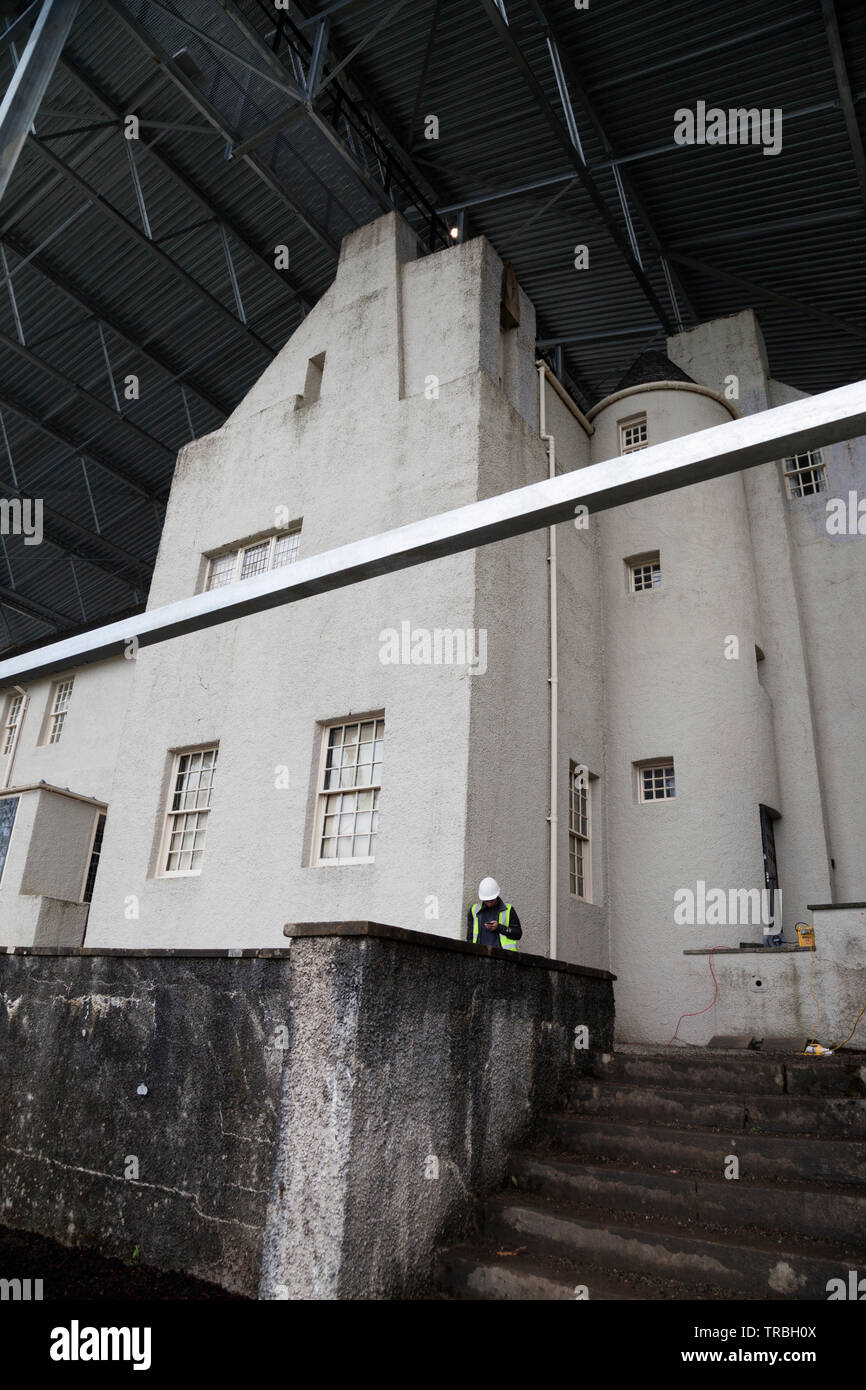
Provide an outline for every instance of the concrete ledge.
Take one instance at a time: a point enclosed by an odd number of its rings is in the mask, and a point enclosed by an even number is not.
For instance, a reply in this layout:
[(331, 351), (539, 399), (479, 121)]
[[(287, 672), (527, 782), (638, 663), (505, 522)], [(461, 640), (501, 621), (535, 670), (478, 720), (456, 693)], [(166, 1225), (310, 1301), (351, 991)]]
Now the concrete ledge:
[(813, 951), (813, 947), (803, 946), (787, 943), (779, 947), (764, 946), (763, 944), (745, 945), (734, 947), (702, 948), (690, 948), (683, 951), (683, 955), (710, 955), (711, 953), (715, 956), (725, 955), (758, 954), (772, 956)]
[(200, 948), (187, 949), (179, 948), (139, 948), (75, 947), (53, 946), (48, 947), (26, 946), (0, 948), (0, 955), (65, 957), (78, 958), (111, 958), (148, 959), (166, 958), (208, 959), (221, 958), (256, 959), (289, 958), (291, 947), (277, 948), (224, 948), (220, 949)]
[(866, 901), (862, 902), (835, 903), (827, 904), (807, 904), (807, 910), (812, 912), (817, 911), (827, 912), (834, 911), (842, 911), (854, 909), (860, 910), (866, 908)]
[(350, 921), (346, 922), (296, 923), (285, 924), (283, 934), (290, 938), (340, 937), (352, 938), (363, 937), (404, 942), (411, 945), (497, 959), (506, 959), (514, 964), (614, 981), (617, 977), (610, 972), (591, 967), (586, 967), (537, 955), (478, 945), (455, 938), (368, 921)]

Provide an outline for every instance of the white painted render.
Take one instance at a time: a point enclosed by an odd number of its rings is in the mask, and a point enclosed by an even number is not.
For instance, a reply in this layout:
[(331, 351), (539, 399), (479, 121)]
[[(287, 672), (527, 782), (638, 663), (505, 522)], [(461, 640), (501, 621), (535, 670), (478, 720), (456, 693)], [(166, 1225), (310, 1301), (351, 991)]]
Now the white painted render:
[[(480, 877), (492, 872), (525, 923), (521, 949), (545, 953), (548, 939), (549, 660), (547, 531), (540, 531), (184, 636), (79, 671), (60, 744), (40, 744), (52, 682), (33, 681), (9, 788), (42, 780), (109, 804), (105, 840), (85, 937), (87, 946), (278, 946), (285, 921), (370, 919), (459, 937)], [(707, 1004), (703, 957), (684, 957), (685, 948), (761, 940), (761, 926), (676, 926), (673, 894), (700, 881), (727, 889), (763, 886), (759, 802), (773, 807), (787, 938), (812, 902), (866, 899), (862, 737), (866, 673), (862, 628), (866, 538), (826, 534), (826, 498), (866, 485), (864, 441), (825, 449), (830, 492), (788, 501), (778, 465), (772, 463), (558, 526), (559, 780), (558, 784), (559, 952), (564, 959), (615, 970), (619, 1036), (634, 1041), (667, 1041), (681, 1012)], [(179, 456), (149, 600), (152, 609), (202, 590), (208, 554), (302, 521), (301, 558), (545, 478), (549, 461), (539, 434), (534, 309), (521, 294), (519, 328), (500, 334), (501, 261), (482, 238), (418, 260), (408, 227), (390, 215), (346, 237), (336, 280), (221, 429), (188, 445)], [(548, 385), (545, 410), (561, 473), (617, 455), (619, 421), (645, 411), (652, 445), (796, 398), (798, 393), (770, 380), (757, 320), (747, 311), (669, 339), (668, 357), (698, 382), (635, 388), (599, 404), (587, 428)], [(380, 835), (374, 863), (314, 866), (313, 828), (323, 724), (385, 713), (385, 748)], [(163, 877), (162, 835), (174, 752), (217, 744), (220, 752), (201, 874)], [(41, 794), (23, 795), (0, 889), (0, 944), (15, 944), (73, 932), (86, 915), (24, 877)], [(484, 631), (487, 668), (382, 663), (382, 631)], [(592, 901), (573, 899), (568, 884), (568, 760), (587, 766), (592, 777)], [(681, 1038), (705, 1041), (719, 1019), (760, 1017), (730, 957), (720, 975), (739, 1002), (683, 1023)], [(678, 795), (669, 803), (639, 804), (633, 763), (673, 755)], [(661, 588), (630, 594), (625, 559), (654, 550), (661, 554)], [(804, 955), (773, 959), (780, 1000), (799, 998)], [(866, 942), (857, 921), (847, 929), (855, 960), (843, 997), (866, 991)], [(311, 359), (325, 357), (318, 400), (305, 402)], [(71, 810), (57, 843), (81, 846)], [(725, 402), (731, 374), (738, 376), (738, 398)]]

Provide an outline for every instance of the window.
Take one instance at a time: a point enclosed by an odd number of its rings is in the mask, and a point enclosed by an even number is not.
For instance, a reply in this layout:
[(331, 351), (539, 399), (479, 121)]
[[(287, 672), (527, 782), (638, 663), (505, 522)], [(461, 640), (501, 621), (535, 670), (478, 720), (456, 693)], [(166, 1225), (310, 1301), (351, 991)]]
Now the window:
[(591, 893), (591, 800), (590, 775), (586, 767), (570, 762), (569, 767), (569, 887), (571, 895), (589, 901)]
[(661, 581), (660, 556), (659, 551), (654, 553), (632, 558), (626, 562), (629, 575), (629, 588), (631, 592), (640, 592), (660, 587)]
[(0, 880), (4, 870), (9, 845), (19, 802), (19, 798), (17, 796), (0, 799)]
[(298, 522), (287, 531), (276, 533), (246, 546), (223, 552), (209, 559), (206, 590), (211, 590), (257, 574), (293, 563), (298, 557), (301, 527)]
[(827, 490), (826, 471), (821, 451), (817, 450), (785, 458), (783, 466), (788, 498), (790, 499), (813, 495)]
[(52, 744), (59, 743), (67, 715), (74, 681), (74, 677), (56, 682), (53, 688), (53, 700), (49, 722), (47, 743)]
[(210, 808), (218, 749), (214, 746), (175, 755), (161, 856), (161, 875), (195, 874), (200, 873)]
[(7, 755), (12, 751), (22, 714), (23, 696), (17, 694), (9, 697), (3, 734), (2, 755)]
[(637, 765), (638, 779), (638, 794), (640, 802), (649, 802), (675, 798), (675, 780), (673, 759)]
[(641, 415), (619, 423), (620, 447), (620, 454), (622, 455), (640, 450), (648, 446), (647, 422), (646, 415)]
[(105, 813), (100, 813), (97, 817), (91, 849), (90, 858), (82, 896), (82, 902), (90, 903), (92, 899), (94, 884), (101, 853), (106, 817)]
[(316, 836), (316, 864), (373, 860), (377, 836), (384, 738), (384, 718), (373, 718), (326, 728), (323, 740), (323, 753)]

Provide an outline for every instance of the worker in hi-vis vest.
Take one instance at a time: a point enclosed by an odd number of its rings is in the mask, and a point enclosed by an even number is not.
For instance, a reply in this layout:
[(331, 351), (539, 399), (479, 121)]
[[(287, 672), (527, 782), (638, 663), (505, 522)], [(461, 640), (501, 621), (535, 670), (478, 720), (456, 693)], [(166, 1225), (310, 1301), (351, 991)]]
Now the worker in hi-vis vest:
[(511, 904), (502, 901), (499, 885), (494, 878), (487, 876), (480, 882), (478, 893), (478, 900), (468, 908), (466, 941), (478, 944), (516, 951), (518, 941), (522, 936), (522, 929), (518, 915)]

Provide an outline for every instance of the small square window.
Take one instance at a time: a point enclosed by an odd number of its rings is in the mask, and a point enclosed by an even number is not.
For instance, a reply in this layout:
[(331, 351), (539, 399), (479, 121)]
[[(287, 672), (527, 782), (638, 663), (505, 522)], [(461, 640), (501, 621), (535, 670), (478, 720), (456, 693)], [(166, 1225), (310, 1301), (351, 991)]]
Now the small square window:
[(821, 451), (816, 450), (789, 457), (784, 460), (783, 468), (788, 498), (792, 499), (814, 495), (827, 490), (826, 469)]
[(620, 453), (622, 455), (637, 451), (646, 448), (648, 444), (647, 422), (646, 415), (641, 415), (619, 423)]
[(628, 571), (629, 587), (630, 592), (641, 592), (661, 587), (661, 578), (660, 555), (658, 551), (640, 556), (631, 557), (626, 563)]
[(648, 802), (672, 799), (676, 796), (674, 766), (673, 759), (637, 765), (638, 785), (638, 794), (640, 802)]

